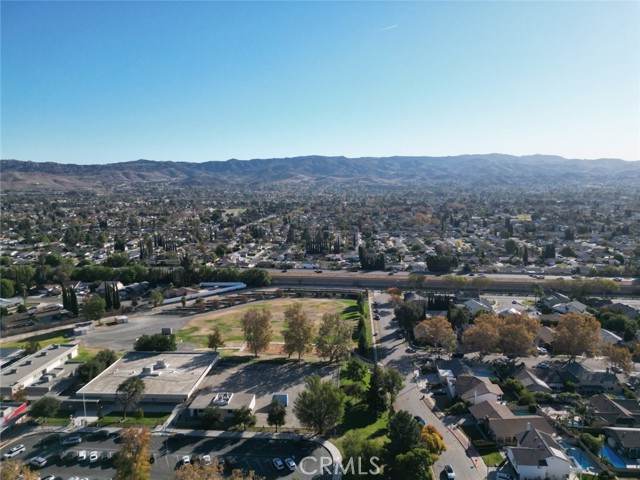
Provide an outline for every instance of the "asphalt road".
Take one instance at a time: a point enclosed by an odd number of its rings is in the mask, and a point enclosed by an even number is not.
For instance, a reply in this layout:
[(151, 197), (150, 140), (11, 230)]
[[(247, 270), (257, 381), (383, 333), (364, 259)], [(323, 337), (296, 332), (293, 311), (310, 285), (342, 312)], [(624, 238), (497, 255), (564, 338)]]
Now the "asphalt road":
[[(317, 479), (326, 478), (313, 473), (313, 467), (319, 464), (318, 458), (328, 456), (328, 452), (323, 447), (308, 441), (291, 441), (260, 439), (227, 439), (186, 436), (174, 436), (169, 439), (166, 454), (164, 447), (167, 438), (153, 435), (149, 451), (153, 456), (151, 478), (156, 480), (173, 478), (175, 470), (181, 466), (184, 454), (191, 456), (209, 454), (213, 458), (223, 458), (232, 464), (234, 468), (240, 468), (248, 471), (253, 470), (258, 475), (271, 479)], [(58, 458), (60, 450), (76, 452), (85, 450), (88, 456), (91, 451), (104, 452), (117, 452), (120, 447), (112, 438), (102, 441), (86, 436), (82, 443), (72, 447), (66, 447), (55, 441), (44, 446), (40, 445), (40, 440), (49, 436), (49, 434), (27, 437), (19, 442), (25, 445), (26, 451), (13, 458), (25, 461), (41, 455), (48, 459), (48, 464), (38, 470), (41, 477), (52, 474), (65, 479), (74, 476), (92, 479), (106, 479), (115, 477), (115, 469), (112, 461), (100, 459), (92, 464), (87, 461), (79, 463), (76, 459), (59, 461)], [(298, 463), (304, 458), (313, 457), (316, 461), (309, 459), (305, 461), (305, 473), (299, 469), (294, 472), (287, 470), (277, 471), (272, 462), (275, 457), (283, 459), (291, 457)], [(14, 443), (2, 449), (0, 453), (4, 454)]]
[(374, 327), (378, 332), (378, 338), (380, 353), (379, 360), (383, 365), (397, 368), (405, 377), (405, 387), (400, 393), (396, 402), (396, 410), (406, 410), (414, 415), (421, 416), (428, 424), (432, 424), (444, 435), (444, 439), (447, 449), (433, 466), (435, 475), (441, 479), (446, 479), (446, 473), (443, 477), (444, 464), (451, 464), (458, 480), (477, 480), (485, 478), (485, 471), (479, 472), (468, 455), (466, 449), (446, 426), (426, 405), (421, 399), (422, 394), (414, 376), (417, 369), (417, 355), (406, 352), (409, 346), (405, 340), (399, 338), (397, 331), (397, 322), (393, 321), (393, 307), (388, 304), (388, 295), (376, 291), (374, 298), (378, 303), (378, 309), (380, 320), (374, 321)]

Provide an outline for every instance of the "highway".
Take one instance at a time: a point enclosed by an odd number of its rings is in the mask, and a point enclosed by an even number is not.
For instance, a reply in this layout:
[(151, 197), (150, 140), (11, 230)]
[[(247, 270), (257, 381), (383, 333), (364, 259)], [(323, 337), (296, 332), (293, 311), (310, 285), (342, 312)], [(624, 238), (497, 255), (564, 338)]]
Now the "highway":
[[(383, 290), (392, 287), (415, 289), (410, 272), (400, 272), (392, 274), (378, 271), (370, 272), (349, 272), (341, 270), (322, 270), (321, 274), (313, 270), (299, 269), (292, 269), (285, 272), (274, 269), (269, 270), (273, 280), (272, 286), (286, 287), (309, 286), (342, 287), (353, 287)], [(566, 282), (578, 281), (570, 276), (546, 276), (542, 279), (530, 277), (526, 274), (487, 274), (482, 277), (476, 273), (474, 276), (464, 275), (441, 276), (433, 275), (425, 275), (425, 282), (419, 289), (442, 290), (450, 291), (461, 289), (451, 281), (451, 277), (468, 280), (465, 289), (477, 289), (483, 292), (508, 293), (531, 293), (531, 284), (539, 284), (544, 288), (551, 288), (554, 282), (561, 279)], [(616, 283), (619, 289), (614, 296), (640, 296), (640, 286), (634, 284), (634, 278), (625, 278)], [(479, 283), (482, 278), (489, 280), (484, 285), (474, 286), (471, 282)], [(588, 280), (584, 276), (579, 280)]]

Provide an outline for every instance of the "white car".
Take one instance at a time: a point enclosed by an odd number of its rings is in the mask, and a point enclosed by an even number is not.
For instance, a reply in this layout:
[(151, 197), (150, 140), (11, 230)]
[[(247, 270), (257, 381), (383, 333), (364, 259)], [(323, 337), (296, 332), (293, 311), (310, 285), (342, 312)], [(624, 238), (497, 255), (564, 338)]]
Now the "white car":
[(295, 461), (291, 458), (286, 458), (285, 460), (285, 464), (286, 464), (290, 471), (295, 471), (296, 467), (296, 465)]
[(45, 466), (47, 462), (46, 458), (39, 456), (30, 460), (29, 464), (35, 467), (41, 468)]
[(89, 455), (89, 459), (90, 463), (94, 463), (95, 462), (99, 459), (99, 455), (97, 451), (91, 451), (91, 452)]
[(212, 462), (211, 459), (210, 455), (203, 455), (201, 458), (201, 462), (205, 465), (211, 465)]
[(4, 454), (4, 458), (11, 458), (25, 451), (25, 445), (24, 447), (23, 443), (12, 448), (7, 452)]
[(79, 462), (84, 461), (87, 459), (87, 451), (85, 450), (81, 450), (78, 454), (78, 458), (77, 458)]
[(447, 478), (450, 480), (454, 480), (455, 478), (455, 473), (453, 470), (452, 466), (448, 464), (447, 463), (444, 467), (444, 469), (447, 475)]
[(186, 455), (182, 457), (182, 463), (183, 465), (187, 465), (191, 464), (191, 459), (189, 455)]
[(538, 347), (537, 349), (538, 353), (542, 355), (546, 355), (548, 352), (545, 348), (541, 347)]

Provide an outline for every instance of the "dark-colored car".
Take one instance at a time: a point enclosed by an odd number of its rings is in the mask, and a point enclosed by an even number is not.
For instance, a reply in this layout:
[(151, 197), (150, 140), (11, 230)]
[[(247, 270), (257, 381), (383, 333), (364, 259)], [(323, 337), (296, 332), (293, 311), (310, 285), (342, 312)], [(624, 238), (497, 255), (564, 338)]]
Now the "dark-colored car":
[(422, 417), (418, 416), (414, 416), (414, 419), (423, 426), (426, 426), (426, 422)]

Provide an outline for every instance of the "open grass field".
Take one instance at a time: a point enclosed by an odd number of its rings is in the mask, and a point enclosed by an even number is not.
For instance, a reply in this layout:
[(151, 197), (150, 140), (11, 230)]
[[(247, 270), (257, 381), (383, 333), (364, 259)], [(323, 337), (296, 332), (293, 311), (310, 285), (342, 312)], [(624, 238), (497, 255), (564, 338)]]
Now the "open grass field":
[(241, 305), (217, 311), (209, 315), (194, 319), (186, 324), (176, 335), (178, 340), (206, 346), (208, 335), (213, 332), (214, 326), (218, 326), (227, 346), (240, 346), (244, 341), (241, 324), (241, 320), (246, 311), (252, 308), (256, 308), (269, 310), (272, 315), (273, 342), (283, 342), (282, 332), (284, 328), (284, 312), (286, 307), (293, 303), (301, 303), (308, 316), (318, 325), (324, 313), (340, 313), (343, 318), (353, 321), (355, 327), (358, 317), (355, 300), (298, 298), (298, 299), (283, 298)]

